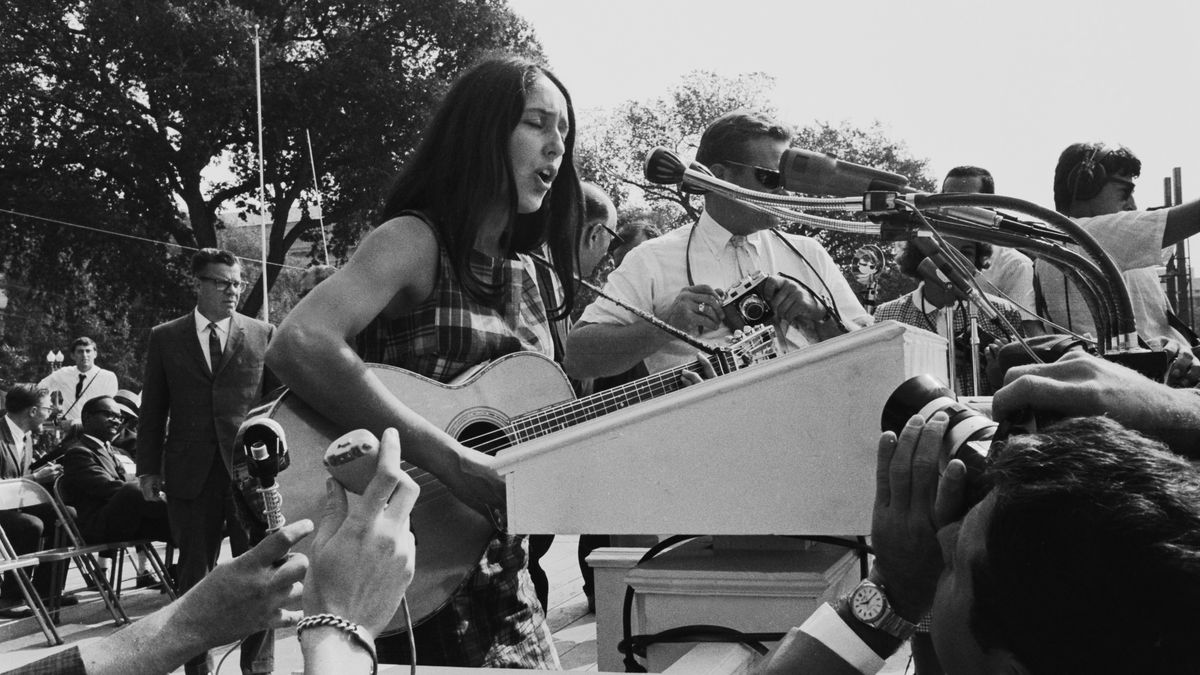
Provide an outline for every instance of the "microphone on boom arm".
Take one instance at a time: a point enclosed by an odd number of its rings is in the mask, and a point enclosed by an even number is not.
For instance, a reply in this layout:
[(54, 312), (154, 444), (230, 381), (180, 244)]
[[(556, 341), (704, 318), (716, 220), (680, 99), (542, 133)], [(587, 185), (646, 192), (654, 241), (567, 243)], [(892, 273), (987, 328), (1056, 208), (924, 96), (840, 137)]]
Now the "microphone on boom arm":
[(686, 172), (690, 170), (710, 176), (714, 176), (708, 168), (697, 162), (693, 162), (689, 165), (685, 165), (680, 157), (672, 151), (662, 146), (657, 146), (647, 154), (644, 165), (644, 174), (647, 180), (653, 183), (666, 185), (679, 184), (684, 192), (695, 195), (704, 195), (709, 189), (689, 179)]

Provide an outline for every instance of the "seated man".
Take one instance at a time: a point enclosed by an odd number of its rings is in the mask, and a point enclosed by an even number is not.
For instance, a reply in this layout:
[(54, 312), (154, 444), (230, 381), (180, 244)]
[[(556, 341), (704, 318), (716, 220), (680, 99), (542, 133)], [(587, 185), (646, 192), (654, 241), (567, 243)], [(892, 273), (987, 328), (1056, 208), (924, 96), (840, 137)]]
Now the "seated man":
[(890, 432), (881, 437), (873, 532), (877, 563), (869, 578), (834, 607), (824, 606), (800, 627), (792, 630), (758, 673), (864, 673), (877, 671), (915, 627), (910, 624), (932, 606), (932, 639), (947, 673), (1197, 673), (1200, 657), (1193, 647), (1200, 620), (1193, 608), (1200, 599), (1200, 472), (1163, 445), (1105, 418), (1069, 419), (1040, 434), (1013, 437), (991, 457), (981, 479), (991, 491), (960, 520), (966, 505), (966, 469), (959, 459), (951, 461), (937, 479), (947, 418), (940, 412), (927, 424), (914, 416), (897, 440)]
[[(5, 398), (5, 413), (0, 421), (0, 479), (29, 478), (48, 488), (63, 471), (58, 464), (51, 462), (37, 468), (33, 467), (33, 435), (49, 418), (53, 410), (49, 389), (26, 384), (17, 384), (10, 389)], [(45, 503), (18, 509), (0, 510), (0, 526), (16, 553), (23, 554), (39, 551), (56, 530), (57, 518), (53, 506)], [(0, 618), (19, 618), (32, 615), (32, 610), (22, 606), (22, 596), (14, 573), (7, 573), (0, 587)], [(54, 573), (65, 574), (65, 566), (42, 564), (37, 567), (33, 575), (33, 587), (43, 599), (48, 599)], [(60, 599), (60, 605), (76, 605), (78, 600), (71, 595)]]
[(87, 401), (82, 410), (82, 434), (65, 449), (62, 459), (63, 473), (61, 485), (65, 501), (75, 507), (78, 513), (77, 521), (85, 541), (95, 543), (143, 539), (171, 541), (165, 503), (145, 500), (135, 476), (128, 472), (111, 443), (122, 426), (122, 411), (112, 396), (104, 396)]

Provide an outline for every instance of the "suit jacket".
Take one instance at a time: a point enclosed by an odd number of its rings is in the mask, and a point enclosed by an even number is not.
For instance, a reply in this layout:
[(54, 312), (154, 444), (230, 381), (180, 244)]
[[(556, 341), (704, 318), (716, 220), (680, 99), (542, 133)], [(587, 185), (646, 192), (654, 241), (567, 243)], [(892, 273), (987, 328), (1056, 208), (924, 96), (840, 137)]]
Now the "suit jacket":
[(26, 445), (23, 440), (14, 438), (8, 422), (2, 419), (6, 416), (0, 412), (0, 479), (9, 479), (25, 477), (29, 472), (32, 455), (32, 448)]
[(151, 331), (144, 374), (136, 457), (138, 475), (158, 474), (164, 477), (164, 493), (190, 500), (198, 496), (218, 452), (231, 473), (234, 436), (247, 413), (275, 384), (275, 380), (265, 368), (265, 353), (275, 328), (269, 324), (237, 313), (232, 316), (228, 339), (217, 367), (211, 372), (199, 343), (193, 311), (184, 316), (155, 327)]
[(76, 508), (78, 525), (85, 531), (101, 531), (98, 513), (121, 487), (135, 478), (127, 475), (117, 457), (95, 439), (87, 436), (81, 436), (66, 447), (61, 458), (63, 473), (60, 484), (65, 502)]

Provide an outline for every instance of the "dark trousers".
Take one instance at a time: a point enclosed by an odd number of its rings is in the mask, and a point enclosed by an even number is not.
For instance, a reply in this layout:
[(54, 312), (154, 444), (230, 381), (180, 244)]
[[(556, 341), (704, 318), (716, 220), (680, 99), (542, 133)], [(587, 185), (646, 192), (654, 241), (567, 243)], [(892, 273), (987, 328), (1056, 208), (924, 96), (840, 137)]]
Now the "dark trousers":
[(145, 501), (138, 483), (129, 482), (119, 489), (100, 510), (95, 513), (89, 521), (89, 526), (82, 533), (87, 543), (112, 542), (145, 539), (168, 542), (172, 541), (166, 503)]
[[(0, 511), (0, 526), (17, 554), (32, 553), (45, 547), (44, 539), (53, 536), (57, 522), (55, 510), (51, 504), (37, 504), (19, 509)], [(56, 574), (60, 577), (65, 577), (66, 567), (64, 563), (43, 563), (33, 568), (32, 583), (40, 598), (49, 599), (53, 580)], [(0, 587), (0, 595), (5, 599), (18, 600), (23, 599), (15, 574), (11, 572), (6, 574)]]
[(529, 535), (529, 573), (534, 586), (537, 597), (547, 615), (549, 611), (548, 603), (549, 581), (546, 573), (540, 564), (540, 560), (547, 553), (553, 542), (555, 535)]
[[(235, 557), (249, 550), (251, 537), (237, 516), (230, 476), (221, 458), (217, 454), (199, 496), (194, 499), (184, 499), (168, 495), (167, 509), (170, 525), (179, 553), (179, 591), (185, 591), (198, 583), (216, 565), (222, 541), (227, 529), (230, 537), (231, 551)], [(266, 631), (247, 636), (242, 642), (240, 663), (243, 673), (269, 673), (273, 671), (274, 659), (274, 631)], [(186, 675), (194, 675), (212, 672), (214, 665), (208, 653), (204, 652), (189, 660), (185, 665)]]

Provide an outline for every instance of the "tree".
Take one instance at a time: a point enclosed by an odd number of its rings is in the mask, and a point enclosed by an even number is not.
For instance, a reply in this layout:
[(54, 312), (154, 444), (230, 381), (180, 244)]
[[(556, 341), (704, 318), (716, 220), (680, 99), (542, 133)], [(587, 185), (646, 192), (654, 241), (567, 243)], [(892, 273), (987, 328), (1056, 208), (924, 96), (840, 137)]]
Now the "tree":
[[(0, 48), (5, 65), (0, 77), (0, 205), (14, 211), (139, 235), (188, 247), (217, 245), (218, 211), (234, 208), (246, 219), (259, 214), (254, 36), (257, 25), (261, 46), (265, 173), (270, 221), (268, 283), (275, 278), (289, 248), (314, 230), (312, 179), (305, 131), (310, 131), (326, 221), (336, 222), (334, 251), (342, 255), (371, 220), (382, 187), (411, 151), (433, 103), (447, 82), (484, 52), (500, 49), (539, 56), (541, 49), (528, 25), (510, 11), (504, 0), (426, 0), (345, 2), (336, 0), (184, 2), (180, 0), (81, 3), (64, 0), (0, 0)], [(57, 230), (48, 236), (24, 216), (6, 216), (0, 255), (11, 285), (29, 287), (33, 298), (13, 297), (13, 307), (26, 306), (51, 281), (33, 270), (53, 270), (72, 293), (89, 286), (85, 272), (97, 258), (88, 248), (105, 251), (104, 266), (114, 271), (97, 288), (118, 296), (141, 296), (146, 283), (171, 283), (178, 297), (186, 255), (179, 250), (105, 245)], [(154, 308), (158, 321), (180, 312), (179, 304), (164, 297)], [(247, 290), (241, 311), (257, 314), (262, 290)], [(57, 312), (39, 323), (69, 324), (68, 334), (81, 329)], [(9, 331), (9, 339), (35, 339)]]

